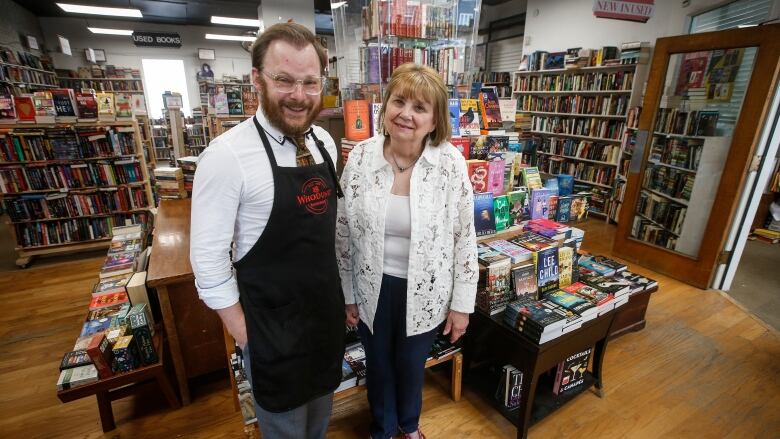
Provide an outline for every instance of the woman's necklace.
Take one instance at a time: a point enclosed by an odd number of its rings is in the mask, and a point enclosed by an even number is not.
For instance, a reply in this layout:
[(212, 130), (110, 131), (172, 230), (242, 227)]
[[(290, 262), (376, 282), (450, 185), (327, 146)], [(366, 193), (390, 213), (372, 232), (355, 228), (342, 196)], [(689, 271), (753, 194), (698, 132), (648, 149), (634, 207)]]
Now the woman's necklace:
[(419, 154), (417, 156), (413, 161), (406, 166), (405, 167), (401, 167), (396, 160), (394, 152), (391, 149), (390, 154), (391, 152), (391, 157), (393, 160), (393, 162), (400, 173), (402, 173), (411, 168), (416, 162), (420, 157), (422, 152)]

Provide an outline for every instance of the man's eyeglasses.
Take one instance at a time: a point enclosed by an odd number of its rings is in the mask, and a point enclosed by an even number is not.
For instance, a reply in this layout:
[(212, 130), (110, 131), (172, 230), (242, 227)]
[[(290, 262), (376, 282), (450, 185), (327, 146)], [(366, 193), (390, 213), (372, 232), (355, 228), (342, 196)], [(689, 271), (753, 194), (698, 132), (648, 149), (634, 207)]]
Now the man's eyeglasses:
[(272, 80), (276, 90), (282, 93), (293, 93), (299, 83), (304, 93), (310, 95), (318, 95), (323, 91), (325, 77), (319, 76), (311, 76), (304, 79), (295, 79), (285, 74), (271, 74), (263, 70), (263, 73)]

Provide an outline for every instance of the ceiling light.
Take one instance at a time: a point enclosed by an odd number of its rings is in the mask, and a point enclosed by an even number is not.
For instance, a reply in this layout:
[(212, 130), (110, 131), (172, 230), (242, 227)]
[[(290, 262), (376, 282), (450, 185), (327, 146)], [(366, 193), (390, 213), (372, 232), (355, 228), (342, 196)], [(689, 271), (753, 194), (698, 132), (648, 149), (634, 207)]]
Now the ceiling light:
[(215, 40), (239, 41), (245, 41), (254, 42), (257, 38), (253, 36), (238, 36), (232, 35), (210, 34), (206, 34), (205, 37), (206, 39)]
[(129, 36), (133, 34), (133, 30), (103, 28), (87, 27), (92, 33), (99, 34), (118, 35)]
[(334, 10), (339, 8), (347, 4), (347, 2), (345, 1), (338, 1), (340, 2), (332, 3), (331, 5), (331, 9)]
[(57, 3), (58, 6), (66, 12), (99, 15), (142, 18), (143, 16), (139, 9), (104, 7), (71, 4), (61, 3)]
[(257, 28), (261, 27), (261, 21), (258, 19), (250, 19), (238, 18), (215, 16), (211, 16), (211, 24), (219, 24), (230, 25), (243, 26)]
[(758, 25), (756, 24), (744, 24), (742, 25), (738, 25), (738, 28), (743, 29), (741, 28), (745, 28), (754, 27)]

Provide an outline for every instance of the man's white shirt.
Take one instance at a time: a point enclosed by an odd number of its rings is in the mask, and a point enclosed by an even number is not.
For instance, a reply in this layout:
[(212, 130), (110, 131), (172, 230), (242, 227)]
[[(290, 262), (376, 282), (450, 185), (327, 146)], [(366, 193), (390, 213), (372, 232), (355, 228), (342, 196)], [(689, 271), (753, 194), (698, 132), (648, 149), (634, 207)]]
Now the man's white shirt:
[[(253, 121), (249, 118), (211, 141), (199, 158), (194, 181), (192, 200), (190, 240), (190, 259), (199, 296), (212, 310), (226, 308), (238, 302), (239, 292), (229, 252), (232, 244), (233, 260), (238, 261), (253, 247), (265, 228), (273, 206), (274, 184), (270, 161)], [(262, 110), (258, 109), (256, 115), (259, 123), (265, 131), (278, 166), (295, 167), (296, 146), (268, 122)], [(328, 132), (318, 126), (312, 126), (315, 136), (321, 140), (335, 165), (337, 158), (336, 145)], [(311, 135), (306, 137), (306, 145), (317, 163), (322, 163), (323, 159)]]

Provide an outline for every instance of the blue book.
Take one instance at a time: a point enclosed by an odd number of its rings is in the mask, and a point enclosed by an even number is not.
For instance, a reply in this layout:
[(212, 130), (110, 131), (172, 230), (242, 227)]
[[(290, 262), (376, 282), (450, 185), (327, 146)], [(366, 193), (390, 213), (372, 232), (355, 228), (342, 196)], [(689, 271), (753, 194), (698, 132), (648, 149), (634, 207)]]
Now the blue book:
[(451, 125), (452, 129), (452, 136), (460, 136), (460, 99), (449, 99), (448, 101), (450, 120)]
[(559, 285), (559, 277), (558, 248), (554, 247), (539, 251), (533, 254), (534, 264), (536, 268), (537, 282), (539, 297), (543, 297), (547, 293), (557, 290)]
[(483, 192), (474, 194), (474, 215), (476, 236), (482, 236), (494, 234), (496, 231), (493, 201), (493, 192)]
[(561, 196), (558, 200), (558, 204), (557, 208), (555, 221), (562, 223), (568, 223), (571, 219), (570, 211), (571, 209), (572, 199), (567, 196)]
[(554, 194), (554, 190), (543, 188), (541, 189), (532, 189), (531, 192), (529, 207), (531, 219), (545, 219), (549, 218), (550, 198)]
[(572, 195), (573, 191), (573, 182), (574, 184), (573, 176), (564, 174), (557, 174), (558, 186), (558, 192), (560, 196)]

